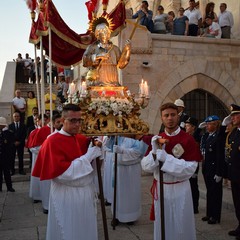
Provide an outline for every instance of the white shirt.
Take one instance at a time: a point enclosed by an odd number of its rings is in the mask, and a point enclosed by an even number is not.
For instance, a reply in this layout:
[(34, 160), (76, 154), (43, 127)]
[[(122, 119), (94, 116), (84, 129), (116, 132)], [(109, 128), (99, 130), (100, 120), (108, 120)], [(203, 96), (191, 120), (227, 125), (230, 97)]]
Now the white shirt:
[(233, 17), (232, 13), (228, 11), (223, 11), (225, 12), (220, 12), (218, 18), (219, 23), (220, 27), (228, 26), (233, 27), (234, 23)]
[(191, 24), (198, 25), (198, 21), (202, 18), (201, 12), (197, 9), (195, 8), (192, 10), (189, 9), (184, 12), (184, 15), (188, 17), (189, 21), (190, 26)]
[[(222, 34), (221, 28), (218, 23), (214, 22), (212, 22), (212, 23), (209, 27), (209, 32), (210, 34), (216, 36), (214, 37), (220, 39)], [(215, 31), (218, 31), (218, 35), (214, 35), (213, 33), (217, 32)]]
[(19, 109), (25, 108), (26, 102), (24, 98), (20, 97), (21, 98), (15, 97), (12, 102), (14, 106), (15, 106)]

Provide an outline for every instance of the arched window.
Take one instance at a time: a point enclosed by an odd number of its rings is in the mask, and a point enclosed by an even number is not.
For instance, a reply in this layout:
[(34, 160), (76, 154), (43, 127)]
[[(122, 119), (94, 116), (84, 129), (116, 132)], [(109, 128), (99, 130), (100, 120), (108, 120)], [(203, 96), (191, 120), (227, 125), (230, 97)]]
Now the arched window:
[(221, 100), (212, 94), (204, 90), (200, 89), (196, 89), (184, 95), (181, 99), (184, 101), (185, 105), (185, 111), (189, 116), (196, 117), (201, 123), (207, 116), (211, 115), (215, 115), (219, 116), (222, 121), (230, 112), (224, 105), (221, 101)]

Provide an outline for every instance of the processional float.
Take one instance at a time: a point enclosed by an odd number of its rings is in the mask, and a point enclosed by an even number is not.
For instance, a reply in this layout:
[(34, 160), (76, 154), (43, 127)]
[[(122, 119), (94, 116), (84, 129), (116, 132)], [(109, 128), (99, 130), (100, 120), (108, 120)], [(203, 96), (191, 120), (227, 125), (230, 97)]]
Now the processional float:
[[(125, 23), (126, 14), (124, 1), (120, 0), (117, 6), (108, 15), (107, 11), (108, 0), (102, 0), (103, 12), (100, 17), (95, 16), (99, 5), (99, 0), (91, 0), (85, 3), (88, 9), (90, 22), (89, 25), (89, 31), (85, 34), (78, 35), (70, 29), (68, 27), (61, 18), (51, 0), (43, 0), (39, 1), (40, 9), (38, 16), (38, 20), (34, 22), (35, 14), (34, 8), (36, 1), (27, 0), (27, 2), (32, 2), (34, 6), (30, 7), (33, 21), (30, 37), (30, 43), (39, 44), (39, 36), (41, 36), (41, 43), (47, 54), (57, 65), (67, 66), (76, 64), (82, 57), (83, 64), (88, 70), (85, 80), (81, 82), (78, 89), (75, 83), (70, 84), (68, 103), (73, 103), (80, 106), (82, 113), (82, 122), (80, 132), (88, 136), (115, 136), (115, 144), (117, 144), (117, 136), (122, 135), (144, 135), (148, 133), (149, 129), (148, 124), (140, 119), (140, 110), (148, 105), (149, 97), (149, 87), (146, 81), (142, 81), (139, 85), (139, 94), (136, 95), (131, 93), (128, 87), (119, 83), (118, 74), (118, 68), (123, 69), (129, 62), (131, 51), (131, 40), (138, 25), (139, 19), (137, 21), (122, 51), (112, 43), (110, 39), (112, 34), (120, 31)], [(105, 240), (109, 240), (108, 235), (100, 165), (100, 160), (97, 158), (97, 168), (103, 223), (104, 228)], [(45, 37), (50, 33), (53, 38), (58, 38), (58, 43), (62, 43), (66, 47), (70, 48), (76, 57), (75, 51), (79, 51), (78, 58), (75, 63), (71, 62), (72, 58), (55, 54), (57, 50), (53, 39)], [(114, 195), (113, 216), (112, 225), (114, 230), (116, 225), (116, 200), (117, 178), (117, 153), (115, 154), (114, 183)], [(71, 35), (66, 36), (66, 32)], [(42, 86), (45, 81), (41, 81)], [(66, 63), (63, 61), (70, 60)], [(63, 24), (59, 27), (59, 23)], [(43, 69), (41, 74), (43, 77)]]
[[(82, 117), (81, 132), (90, 136), (115, 136), (115, 145), (117, 145), (117, 140), (119, 135), (143, 135), (148, 133), (149, 129), (147, 123), (140, 119), (140, 109), (147, 106), (149, 98), (149, 87), (147, 82), (141, 82), (139, 88), (139, 95), (137, 96), (131, 93), (129, 89), (119, 83), (117, 68), (123, 68), (129, 63), (131, 48), (131, 39), (128, 39), (122, 51), (110, 41), (112, 21), (106, 14), (100, 17), (94, 17), (90, 23), (90, 31), (96, 36), (96, 41), (87, 48), (83, 56), (83, 66), (88, 68), (85, 81), (82, 81), (79, 91), (70, 96), (69, 101), (79, 105), (82, 111)], [(117, 153), (115, 153), (114, 170), (114, 187), (113, 214), (112, 225), (114, 230), (116, 225), (117, 173)], [(102, 188), (102, 184), (99, 159), (97, 161), (100, 195), (102, 209), (105, 208), (104, 203), (104, 198)], [(135, 31), (136, 27), (132, 30)]]

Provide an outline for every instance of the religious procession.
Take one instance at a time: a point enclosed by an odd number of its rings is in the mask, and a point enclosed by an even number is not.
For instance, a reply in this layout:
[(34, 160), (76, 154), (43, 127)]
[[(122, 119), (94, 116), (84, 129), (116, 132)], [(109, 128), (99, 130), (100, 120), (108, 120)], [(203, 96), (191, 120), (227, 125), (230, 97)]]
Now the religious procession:
[[(206, 3), (210, 12), (202, 17), (199, 8), (203, 3), (190, 0), (187, 7), (180, 1), (170, 1), (175, 8), (178, 3), (180, 17), (164, 13), (164, 1), (139, 1), (134, 6), (128, 1), (89, 0), (85, 2), (88, 13), (89, 26), (85, 34), (77, 34), (64, 22), (52, 0), (37, 1), (27, 0), (32, 20), (29, 41), (35, 48), (35, 71), (34, 80), (28, 75), (22, 84), (31, 85), (25, 100), (19, 85), (15, 89), (15, 97), (11, 100), (12, 123), (8, 124), (8, 116), (1, 111), (0, 124), (0, 194), (17, 194), (13, 179), (18, 175), (29, 175), (28, 197), (33, 205), (38, 206), (38, 214), (45, 216), (46, 228), (37, 238), (33, 237), (28, 239), (65, 240), (132, 239), (163, 240), (240, 239), (240, 166), (238, 162), (240, 146), (240, 104), (238, 96), (239, 83), (234, 83), (239, 72), (234, 66), (239, 59), (234, 54), (240, 47), (239, 40), (231, 39), (233, 24), (233, 16), (227, 9), (227, 3), (221, 3), (220, 7), (221, 13), (215, 22), (214, 4)], [(231, 225), (224, 225), (225, 221), (224, 196), (226, 192), (231, 196)], [(144, 217), (144, 222), (151, 222), (150, 227), (134, 234), (134, 238), (124, 237), (125, 228), (133, 232)], [(219, 63), (224, 54), (216, 46), (228, 45), (230, 59), (224, 59)], [(220, 55), (206, 57), (207, 64), (203, 59), (209, 46)], [(30, 161), (29, 174), (24, 167), (25, 151), (28, 151)], [(0, 218), (0, 238), (7, 239), (5, 234), (1, 236), (1, 224), (8, 218), (4, 211)], [(143, 176), (147, 176), (147, 192), (143, 199)], [(78, 64), (78, 75), (74, 80), (70, 69)], [(209, 234), (205, 236), (199, 228), (199, 221)], [(200, 196), (200, 180), (205, 189), (204, 196)], [(221, 231), (222, 235), (214, 238), (211, 231)], [(143, 209), (143, 203), (147, 197), (149, 210)], [(47, 57), (48, 75), (44, 69), (44, 61)], [(37, 49), (42, 54), (37, 63)], [(158, 11), (155, 17), (149, 7)], [(196, 45), (188, 51), (189, 45)], [(232, 65), (223, 64), (230, 61)], [(221, 65), (224, 70), (220, 69), (217, 64)], [(201, 59), (197, 54), (202, 54)]]

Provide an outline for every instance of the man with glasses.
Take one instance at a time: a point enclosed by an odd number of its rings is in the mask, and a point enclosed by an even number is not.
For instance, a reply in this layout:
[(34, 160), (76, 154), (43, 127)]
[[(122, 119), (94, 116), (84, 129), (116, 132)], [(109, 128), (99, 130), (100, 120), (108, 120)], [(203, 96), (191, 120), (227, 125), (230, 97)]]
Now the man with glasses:
[(97, 240), (97, 224), (95, 199), (94, 172), (91, 162), (101, 155), (100, 142), (94, 141), (95, 145), (87, 150), (87, 146), (90, 141), (84, 136), (78, 134), (81, 123), (81, 110), (77, 105), (69, 104), (63, 107), (62, 117), (63, 127), (59, 132), (47, 138), (40, 149), (36, 163), (32, 175), (40, 178), (40, 180), (46, 180), (51, 179), (51, 187), (49, 201), (49, 209), (46, 240), (61, 239)]

